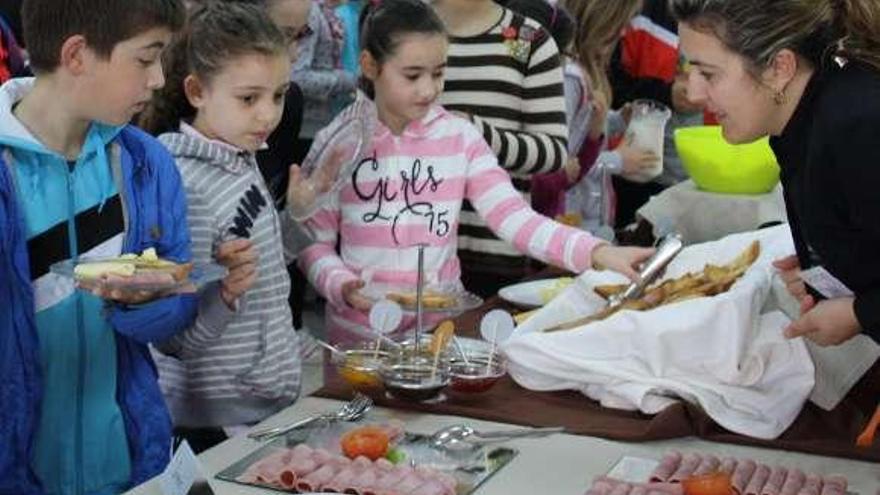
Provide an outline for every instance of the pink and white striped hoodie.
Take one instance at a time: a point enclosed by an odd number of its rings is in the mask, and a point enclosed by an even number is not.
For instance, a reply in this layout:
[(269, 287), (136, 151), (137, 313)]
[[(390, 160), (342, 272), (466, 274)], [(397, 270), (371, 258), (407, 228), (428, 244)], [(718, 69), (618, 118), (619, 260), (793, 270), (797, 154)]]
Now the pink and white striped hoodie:
[[(369, 152), (354, 170), (347, 184), (303, 224), (316, 242), (300, 253), (299, 262), (310, 281), (327, 300), (327, 334), (333, 342), (365, 340), (361, 330), (367, 323), (367, 315), (350, 307), (342, 297), (342, 284), (360, 279), (366, 283), (365, 292), (383, 294), (389, 290), (414, 291), (417, 277), (417, 244), (425, 244), (425, 281), (427, 287), (460, 288), (460, 268), (457, 253), (457, 232), (463, 199), (468, 199), (493, 231), (521, 251), (541, 260), (579, 273), (591, 266), (591, 250), (601, 242), (583, 231), (562, 225), (534, 212), (512, 186), (509, 176), (498, 164), (496, 158), (478, 130), (464, 120), (435, 105), (422, 120), (411, 122), (400, 136), (395, 136), (381, 122), (377, 124)], [(413, 318), (404, 319), (399, 330), (411, 328)]]

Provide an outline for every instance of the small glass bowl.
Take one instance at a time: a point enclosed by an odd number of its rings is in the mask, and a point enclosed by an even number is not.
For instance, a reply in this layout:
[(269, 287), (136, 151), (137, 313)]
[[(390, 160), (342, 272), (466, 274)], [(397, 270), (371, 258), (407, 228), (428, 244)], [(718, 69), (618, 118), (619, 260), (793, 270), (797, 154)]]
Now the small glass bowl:
[(450, 365), (448, 359), (442, 356), (435, 361), (432, 357), (422, 355), (416, 356), (404, 353), (387, 358), (380, 369), (380, 374), (387, 392), (398, 399), (417, 402), (443, 400), (442, 391), (450, 383)]
[(334, 355), (332, 361), (338, 375), (355, 390), (366, 392), (382, 391), (383, 381), (380, 372), (380, 368), (390, 355), (387, 351), (378, 351), (368, 348), (355, 348), (343, 350), (344, 356)]
[(450, 365), (450, 390), (464, 394), (480, 394), (489, 390), (506, 374), (507, 366), (503, 355), (495, 353), (490, 361), (488, 354), (467, 354), (468, 362), (460, 358), (454, 359)]

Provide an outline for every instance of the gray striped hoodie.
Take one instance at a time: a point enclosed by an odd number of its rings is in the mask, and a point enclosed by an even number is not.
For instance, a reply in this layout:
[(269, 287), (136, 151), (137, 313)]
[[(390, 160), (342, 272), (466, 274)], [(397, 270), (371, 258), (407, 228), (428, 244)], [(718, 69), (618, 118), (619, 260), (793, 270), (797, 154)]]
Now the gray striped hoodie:
[(252, 288), (240, 298), (234, 312), (219, 297), (219, 283), (210, 284), (201, 290), (199, 312), (194, 326), (156, 347), (155, 355), (160, 374), (160, 384), (177, 427), (219, 427), (257, 422), (291, 404), (299, 396), (301, 365), (298, 339), (293, 327), (288, 301), (290, 286), (286, 263), (300, 246), (295, 224), (286, 212), (278, 214), (252, 154), (203, 137), (190, 128), (186, 132), (164, 134), (159, 138), (175, 158), (187, 191), (189, 225), (191, 230), (193, 262), (209, 263), (220, 242), (237, 238), (249, 238), (258, 252), (258, 276)]

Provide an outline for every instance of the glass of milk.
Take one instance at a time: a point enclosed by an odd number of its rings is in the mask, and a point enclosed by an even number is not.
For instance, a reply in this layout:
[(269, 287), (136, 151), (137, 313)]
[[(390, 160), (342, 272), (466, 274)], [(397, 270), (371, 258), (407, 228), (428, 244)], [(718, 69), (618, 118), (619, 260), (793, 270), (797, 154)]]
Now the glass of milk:
[(651, 151), (658, 157), (655, 166), (643, 170), (637, 174), (630, 174), (624, 175), (627, 179), (642, 183), (651, 181), (662, 173), (663, 169), (665, 127), (672, 114), (670, 109), (662, 103), (652, 100), (641, 99), (632, 102), (632, 115), (624, 138), (636, 147)]

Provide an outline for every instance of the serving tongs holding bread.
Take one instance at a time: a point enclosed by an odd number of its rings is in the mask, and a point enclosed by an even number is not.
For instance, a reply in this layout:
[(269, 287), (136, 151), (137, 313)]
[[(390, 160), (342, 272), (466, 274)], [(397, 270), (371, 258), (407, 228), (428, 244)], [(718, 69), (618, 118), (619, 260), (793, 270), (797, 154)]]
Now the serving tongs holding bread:
[[(758, 241), (754, 241), (730, 263), (723, 265), (706, 264), (701, 272), (688, 273), (676, 278), (671, 278), (652, 285), (652, 283), (681, 249), (673, 240), (665, 247), (665, 240), (658, 248), (655, 257), (646, 263), (643, 272), (653, 278), (647, 281), (643, 280), (642, 288), (631, 289), (632, 284), (601, 285), (594, 287), (593, 291), (608, 302), (604, 308), (591, 315), (545, 329), (546, 332), (576, 329), (592, 322), (603, 320), (620, 311), (626, 309), (640, 311), (650, 310), (660, 306), (692, 299), (717, 295), (727, 291), (746, 271), (757, 259), (760, 253), (760, 245)], [(648, 273), (649, 268), (656, 271)], [(652, 264), (655, 259), (661, 260)]]

